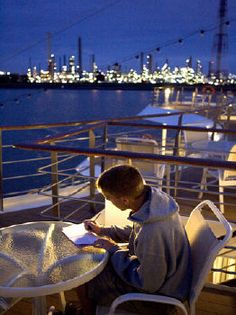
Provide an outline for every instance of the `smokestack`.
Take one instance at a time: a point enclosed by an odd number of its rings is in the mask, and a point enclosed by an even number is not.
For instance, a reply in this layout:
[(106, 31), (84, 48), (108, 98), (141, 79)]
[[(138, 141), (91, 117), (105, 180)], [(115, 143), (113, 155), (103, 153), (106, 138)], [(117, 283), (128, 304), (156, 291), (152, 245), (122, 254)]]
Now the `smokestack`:
[(152, 54), (148, 54), (147, 57), (147, 68), (150, 74), (151, 72), (152, 74), (152, 70), (153, 64), (152, 66), (153, 61), (152, 58)]
[(52, 52), (52, 35), (49, 31), (47, 34), (48, 53), (48, 62), (51, 58)]
[(82, 70), (83, 72), (82, 65), (82, 44), (80, 36), (78, 39), (78, 71), (81, 78), (82, 74)]
[(142, 51), (140, 54), (140, 72), (142, 75), (143, 69), (144, 59), (144, 55)]
[(61, 57), (59, 57), (58, 67), (58, 71), (61, 72), (62, 68), (62, 64)]
[(63, 55), (63, 66), (66, 66), (67, 64), (66, 59), (66, 55)]
[(31, 57), (29, 57), (29, 67), (28, 67), (30, 70), (32, 74), (32, 64)]
[(91, 56), (91, 71), (94, 72), (95, 70), (95, 56), (93, 53)]

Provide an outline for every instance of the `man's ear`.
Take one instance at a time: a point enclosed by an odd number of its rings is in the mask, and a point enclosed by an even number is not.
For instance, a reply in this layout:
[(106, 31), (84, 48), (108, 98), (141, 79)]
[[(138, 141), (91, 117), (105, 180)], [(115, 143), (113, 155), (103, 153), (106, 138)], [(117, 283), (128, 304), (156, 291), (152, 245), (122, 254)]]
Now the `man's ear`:
[(128, 197), (122, 197), (122, 201), (128, 208), (130, 204), (130, 201)]

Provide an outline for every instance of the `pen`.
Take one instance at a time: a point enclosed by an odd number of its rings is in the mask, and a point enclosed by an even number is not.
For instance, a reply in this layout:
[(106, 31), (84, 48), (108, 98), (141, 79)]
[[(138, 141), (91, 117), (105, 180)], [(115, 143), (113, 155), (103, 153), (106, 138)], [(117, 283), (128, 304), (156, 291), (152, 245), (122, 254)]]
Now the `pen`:
[[(96, 222), (96, 221), (99, 217), (101, 214), (101, 212), (99, 212), (94, 218), (93, 220), (92, 218), (92, 222)], [(89, 232), (90, 231), (92, 230), (90, 226), (88, 225), (87, 224), (86, 228)]]
[(95, 223), (96, 221), (99, 217), (100, 217), (101, 213), (100, 211), (95, 217), (93, 220)]

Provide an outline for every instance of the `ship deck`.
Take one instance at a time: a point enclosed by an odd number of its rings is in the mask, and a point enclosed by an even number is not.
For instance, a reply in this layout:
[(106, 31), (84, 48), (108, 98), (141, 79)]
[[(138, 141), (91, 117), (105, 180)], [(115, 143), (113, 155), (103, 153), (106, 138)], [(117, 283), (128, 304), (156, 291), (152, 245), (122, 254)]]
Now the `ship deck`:
[[(236, 278), (225, 286), (206, 286), (200, 295), (197, 304), (197, 310), (196, 315), (232, 315), (236, 314)], [(198, 191), (187, 190), (183, 188), (192, 188), (190, 187), (193, 183), (199, 183), (201, 178), (201, 170), (193, 171), (192, 167), (187, 167), (182, 169), (181, 176), (183, 181), (177, 184), (180, 186), (175, 195), (173, 186), (171, 189), (171, 194), (176, 196), (174, 196), (180, 207), (180, 214), (184, 216), (188, 216), (194, 207), (201, 201), (198, 197)], [(0, 214), (0, 227), (3, 227), (32, 221), (55, 220), (55, 217), (52, 216), (53, 213), (47, 212), (47, 216), (41, 214), (42, 211), (48, 208), (48, 206), (43, 206), (31, 208), (26, 210), (23, 209), (16, 212), (4, 212)], [(27, 298), (23, 298), (4, 314), (9, 315), (31, 315), (31, 299)], [(101, 203), (96, 205), (95, 209), (91, 210), (90, 206), (83, 207), (70, 218), (70, 221), (79, 223), (86, 219), (91, 217), (104, 208)], [(231, 222), (236, 223), (236, 198), (231, 193), (230, 197), (225, 196), (225, 217)], [(82, 203), (79, 199), (62, 202), (60, 207), (61, 217), (62, 218), (72, 212), (79, 207)], [(47, 301), (48, 309), (52, 304), (58, 309), (62, 308), (59, 294), (55, 294), (47, 297)], [(78, 299), (75, 290), (65, 292), (67, 302), (68, 301), (73, 301), (78, 304)], [(218, 194), (213, 195), (211, 190), (205, 192), (201, 200), (208, 199), (218, 202)], [(101, 196), (97, 194), (97, 200), (101, 202)], [(190, 184), (184, 179), (189, 179), (193, 180)], [(211, 189), (215, 190), (218, 188), (214, 187)], [(175, 174), (172, 174), (172, 181)], [(209, 280), (210, 282), (211, 275), (209, 275)]]
[[(200, 295), (197, 304), (197, 310), (196, 315), (232, 315), (236, 314), (236, 281), (235, 279), (225, 286), (216, 287), (206, 286)], [(45, 207), (41, 207), (28, 209), (15, 212), (1, 213), (0, 218), (0, 227), (32, 221), (47, 220), (53, 219), (54, 217), (42, 216), (41, 211), (45, 209)], [(4, 314), (9, 315), (30, 315), (32, 309), (31, 298), (23, 298)], [(80, 212), (71, 220), (78, 223), (83, 221), (84, 219), (89, 218), (102, 209), (102, 204), (92, 211), (89, 206), (82, 208)], [(61, 204), (61, 213), (62, 217), (75, 209), (78, 205), (79, 201), (68, 201)], [(53, 295), (47, 296), (47, 304), (48, 308), (53, 305), (59, 310), (63, 308), (62, 307), (59, 294), (55, 294)], [(76, 293), (76, 289), (65, 292), (66, 302), (72, 302), (79, 307), (79, 302)], [(188, 215), (192, 208), (193, 204), (181, 203), (181, 196), (177, 199), (180, 206), (180, 215)], [(230, 209), (226, 209), (225, 215), (230, 218), (235, 220), (235, 211), (230, 211)], [(99, 195), (97, 200), (101, 201), (101, 197)]]

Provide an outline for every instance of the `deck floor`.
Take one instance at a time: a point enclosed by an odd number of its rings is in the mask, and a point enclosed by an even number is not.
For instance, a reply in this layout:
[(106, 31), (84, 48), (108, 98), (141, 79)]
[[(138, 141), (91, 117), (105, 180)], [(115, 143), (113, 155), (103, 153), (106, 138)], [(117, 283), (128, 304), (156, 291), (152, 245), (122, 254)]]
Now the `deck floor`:
[[(201, 294), (197, 303), (197, 311), (196, 315), (236, 315), (236, 292), (220, 291), (205, 288)], [(52, 220), (52, 217), (46, 217), (41, 215), (41, 211), (46, 207), (41, 207), (32, 209), (24, 210), (15, 212), (1, 213), (0, 216), (0, 227), (32, 221), (47, 220)], [(9, 315), (30, 315), (32, 310), (31, 305), (31, 298), (26, 299), (24, 298), (17, 303), (9, 310), (4, 314)], [(83, 221), (84, 219), (89, 218), (102, 209), (101, 205), (94, 210), (91, 210), (89, 206), (83, 208), (70, 220), (78, 223)], [(62, 203), (61, 210), (62, 217), (79, 206), (79, 201), (70, 201)], [(182, 200), (181, 195), (176, 198), (180, 205), (181, 210), (181, 214), (188, 215), (191, 211), (194, 203)], [(55, 294), (47, 297), (47, 301), (48, 309), (52, 304), (58, 309), (62, 308), (60, 301), (59, 294)], [(78, 304), (78, 299), (75, 290), (65, 292), (67, 302), (72, 301)], [(226, 209), (225, 217), (236, 222), (236, 209), (232, 213), (231, 209)], [(204, 199), (207, 199), (207, 195), (204, 195)], [(98, 201), (101, 201), (100, 196)], [(233, 286), (235, 286), (234, 282)]]
[[(201, 293), (197, 302), (196, 309), (196, 315), (236, 315), (236, 298), (235, 293), (227, 293), (217, 292), (213, 290), (205, 289)], [(24, 298), (14, 305), (4, 314), (7, 315), (31, 315), (32, 309), (32, 300), (29, 298)], [(59, 294), (55, 294), (53, 295), (47, 296), (47, 308), (49, 309), (50, 306), (55, 306), (57, 310), (62, 310), (62, 306), (60, 300)], [(71, 302), (79, 307), (79, 303), (75, 289), (65, 292), (66, 301)]]

